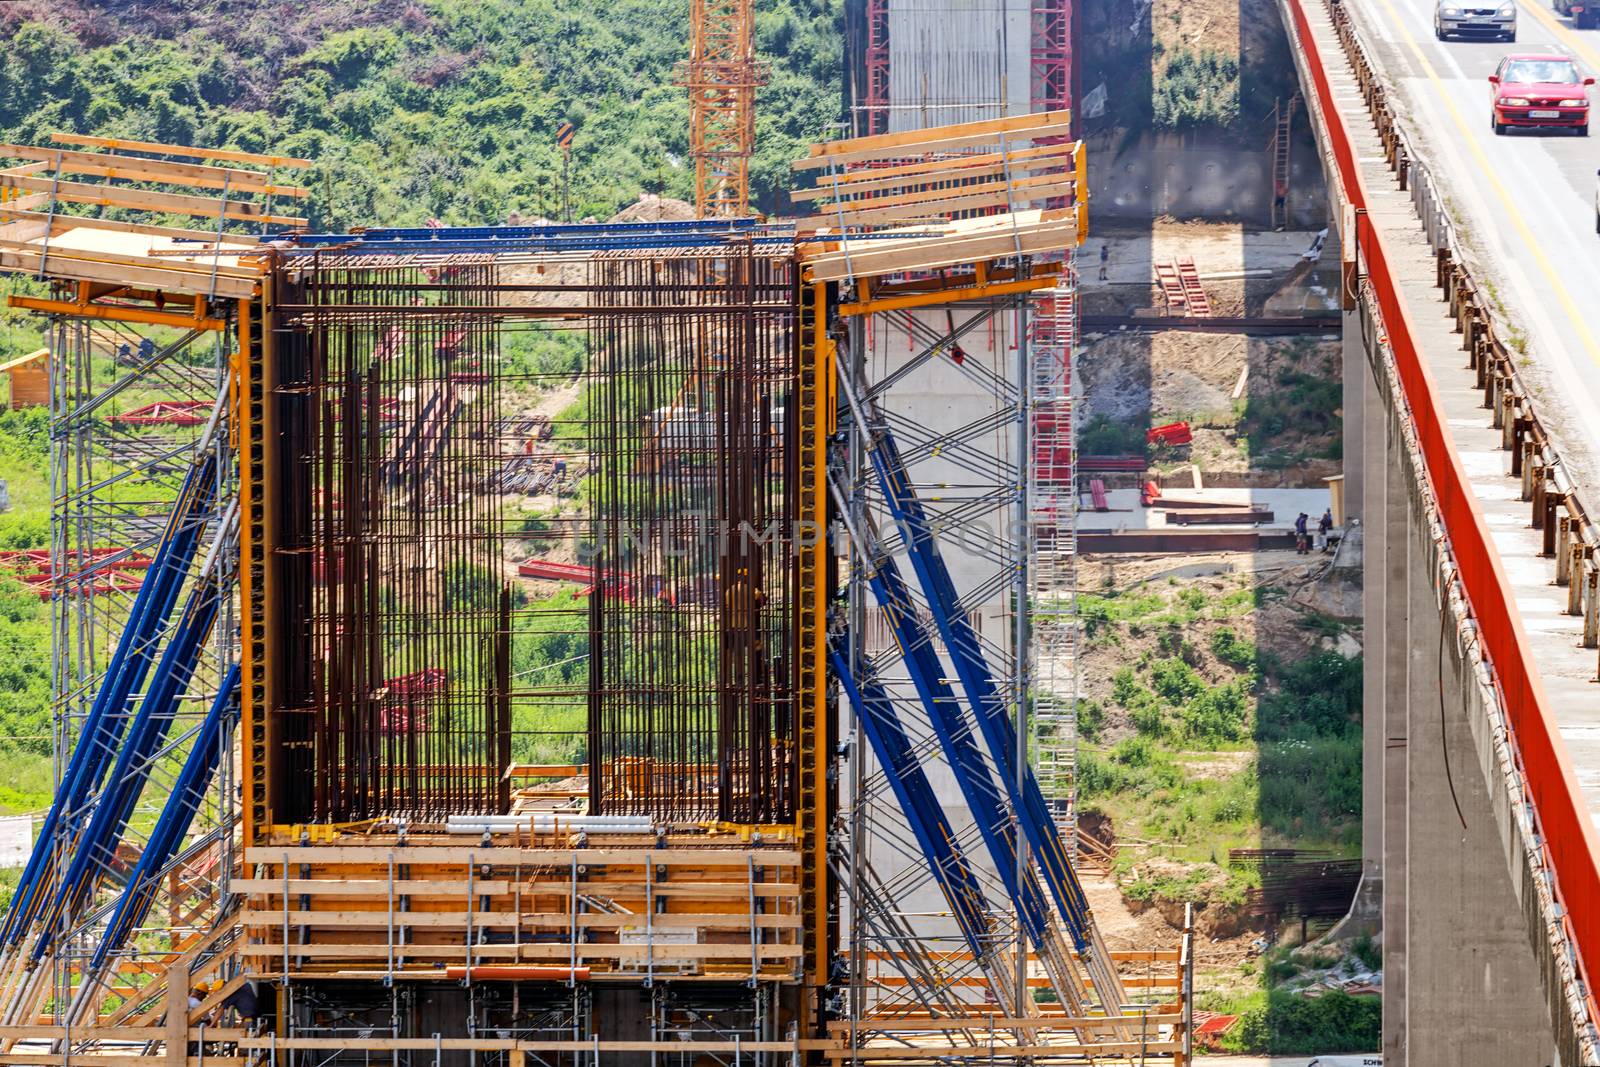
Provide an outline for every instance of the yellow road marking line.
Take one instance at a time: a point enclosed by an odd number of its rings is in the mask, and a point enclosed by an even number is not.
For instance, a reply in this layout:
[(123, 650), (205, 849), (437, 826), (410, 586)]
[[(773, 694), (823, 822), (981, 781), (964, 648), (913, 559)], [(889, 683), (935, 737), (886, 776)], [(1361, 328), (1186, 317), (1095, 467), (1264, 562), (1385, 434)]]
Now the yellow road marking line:
[(1412, 53), (1435, 89), (1454, 123), (1460, 130), (1468, 148), (1478, 164), (1478, 171), (1486, 180), (1505, 210), (1506, 215), (1550, 286), (1567, 317), (1575, 328), (1591, 361), (1600, 367), (1600, 347), (1582, 312), (1571, 296), (1552, 262), (1543, 250), (1515, 201), (1497, 175), (1495, 167), (1475, 136), (1430, 60), (1411, 36), (1390, 0), (1377, 0), (1405, 45)]
[(1539, 21), (1552, 31), (1585, 60), (1593, 70), (1600, 70), (1600, 53), (1586, 43), (1577, 33), (1555, 18), (1553, 14), (1539, 6), (1539, 0), (1533, 0), (1527, 6), (1527, 10)]

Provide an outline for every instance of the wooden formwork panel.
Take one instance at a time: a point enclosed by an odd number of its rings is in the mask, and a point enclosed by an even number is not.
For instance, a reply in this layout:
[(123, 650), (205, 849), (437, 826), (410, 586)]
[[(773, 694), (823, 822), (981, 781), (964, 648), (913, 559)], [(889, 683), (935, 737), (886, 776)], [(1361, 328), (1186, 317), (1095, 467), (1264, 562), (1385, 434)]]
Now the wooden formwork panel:
[(258, 847), (246, 850), (245, 863), (252, 876), (235, 879), (230, 887), (245, 898), (241, 920), (250, 936), (240, 951), (260, 973), (309, 974), (339, 970), (428, 972), (443, 978), (443, 967), (522, 964), (585, 968), (592, 979), (695, 974), (729, 979), (798, 980), (803, 951), (799, 853), (790, 848), (611, 848), (577, 849), (333, 844), (328, 846)]

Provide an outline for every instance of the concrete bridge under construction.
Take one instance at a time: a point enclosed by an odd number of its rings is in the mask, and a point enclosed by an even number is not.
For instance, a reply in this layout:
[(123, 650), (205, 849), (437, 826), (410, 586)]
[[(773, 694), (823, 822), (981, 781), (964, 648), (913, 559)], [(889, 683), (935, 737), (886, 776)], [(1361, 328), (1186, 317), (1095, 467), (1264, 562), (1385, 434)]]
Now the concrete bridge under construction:
[[(122, 1067), (134, 1054), (180, 1067), (370, 1063), (451, 1064), (1193, 1063), (1196, 1031), (1193, 921), (1157, 950), (1109, 947), (1080, 876), (1077, 776), (1079, 506), (1107, 492), (1079, 466), (1074, 368), (1083, 322), (1077, 252), (1094, 227), (1093, 158), (1075, 124), (1075, 5), (872, 0), (851, 5), (851, 132), (795, 159), (797, 218), (308, 231), (290, 178), (311, 160), (66, 134), (47, 146), (2, 145), (0, 270), (48, 284), (11, 300), (48, 321), (55, 527), (38, 582), (55, 622), (59, 790), (0, 931), (0, 1064)], [(1447, 52), (1400, 0), (1277, 0), (1328, 195), (1344, 370), (1341, 562), (1364, 576), (1363, 869), (1342, 932), (1382, 934), (1384, 1064), (1600, 1065), (1600, 696), (1600, 452), (1590, 411), (1596, 349), (1568, 275), (1539, 265), (1582, 227), (1552, 217), (1586, 201), (1562, 185), (1545, 208), (1496, 206), (1482, 131), (1465, 127)], [(576, 335), (587, 359), (575, 380), (512, 358), (525, 339)], [(1155, 272), (1180, 326), (1211, 314), (1192, 259)], [(1583, 59), (1589, 46), (1531, 0), (1525, 17)], [(1575, 160), (1560, 145), (1526, 167), (1569, 183)], [(125, 506), (119, 484), (155, 489), (168, 513)], [(518, 558), (533, 529), (547, 555)]]

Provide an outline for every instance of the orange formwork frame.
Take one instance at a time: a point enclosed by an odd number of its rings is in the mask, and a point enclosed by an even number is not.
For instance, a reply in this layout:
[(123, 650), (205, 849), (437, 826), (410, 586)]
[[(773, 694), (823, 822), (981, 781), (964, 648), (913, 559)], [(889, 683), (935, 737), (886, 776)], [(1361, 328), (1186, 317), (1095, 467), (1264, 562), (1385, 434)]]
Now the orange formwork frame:
[(1512, 728), (1510, 741), (1522, 764), (1529, 794), (1555, 878), (1553, 893), (1561, 907), (1561, 923), (1574, 946), (1590, 1019), (1600, 1025), (1591, 977), (1600, 973), (1600, 909), (1592, 905), (1600, 896), (1600, 838), (1582, 801), (1575, 772), (1533, 659), (1509, 583), (1483, 514), (1447, 430), (1447, 419), (1430, 371), (1422, 359), (1383, 236), (1366, 215), (1367, 197), (1351, 135), (1334, 93), (1302, 0), (1286, 0), (1293, 15), (1292, 34), (1306, 57), (1345, 198), (1357, 211), (1356, 245), (1364, 255), (1400, 383), (1411, 412), (1411, 422), (1470, 610), (1476, 619), (1493, 678)]
[[(820, 990), (827, 982), (834, 945), (827, 830), (833, 804), (828, 776), (833, 730), (828, 711), (826, 653), (826, 612), (830, 562), (827, 538), (826, 448), (835, 410), (833, 342), (828, 335), (830, 286), (821, 282), (796, 287), (801, 325), (799, 332), (800, 494), (803, 522), (811, 531), (800, 548), (798, 563), (802, 604), (798, 615), (801, 794), (795, 829), (803, 854), (803, 892), (806, 918), (805, 971), (812, 990)], [(234, 370), (235, 423), (239, 437), (241, 532), (240, 544), (241, 642), (241, 713), (243, 833), (245, 848), (267, 841), (275, 829), (270, 793), (271, 748), (269, 726), (273, 650), (269, 641), (272, 585), (269, 571), (273, 465), (268, 445), (273, 435), (271, 407), (274, 273), (263, 278), (261, 299), (239, 303), (239, 353)]]
[(800, 545), (798, 562), (801, 603), (796, 644), (800, 666), (799, 677), (801, 792), (796, 831), (803, 851), (802, 870), (805, 918), (805, 970), (809, 987), (819, 993), (828, 980), (834, 940), (827, 835), (832, 806), (827, 772), (834, 741), (828, 711), (826, 611), (829, 587), (828, 500), (826, 477), (826, 449), (835, 410), (833, 343), (828, 336), (828, 285), (821, 283), (800, 285), (799, 376), (799, 494), (805, 522), (811, 527), (811, 543)]
[(263, 280), (260, 302), (241, 301), (239, 313), (239, 347), (234, 376), (234, 425), (238, 434), (240, 527), (238, 577), (240, 588), (240, 656), (241, 834), (245, 849), (263, 841), (270, 828), (268, 708), (270, 695), (269, 562), (271, 547), (267, 542), (273, 495), (267, 444), (272, 430), (270, 391), (272, 340), (271, 302), (275, 279), (270, 271)]

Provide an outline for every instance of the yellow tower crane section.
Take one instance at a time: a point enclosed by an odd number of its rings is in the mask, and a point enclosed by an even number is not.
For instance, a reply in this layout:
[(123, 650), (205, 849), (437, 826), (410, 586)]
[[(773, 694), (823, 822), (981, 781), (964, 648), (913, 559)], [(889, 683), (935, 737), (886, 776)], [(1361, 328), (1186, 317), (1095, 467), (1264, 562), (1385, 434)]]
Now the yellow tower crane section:
[(749, 214), (749, 161), (755, 140), (755, 91), (766, 79), (755, 54), (754, 0), (691, 0), (690, 57), (680, 83), (688, 87), (690, 98), (690, 153), (695, 163), (696, 217), (737, 217)]

